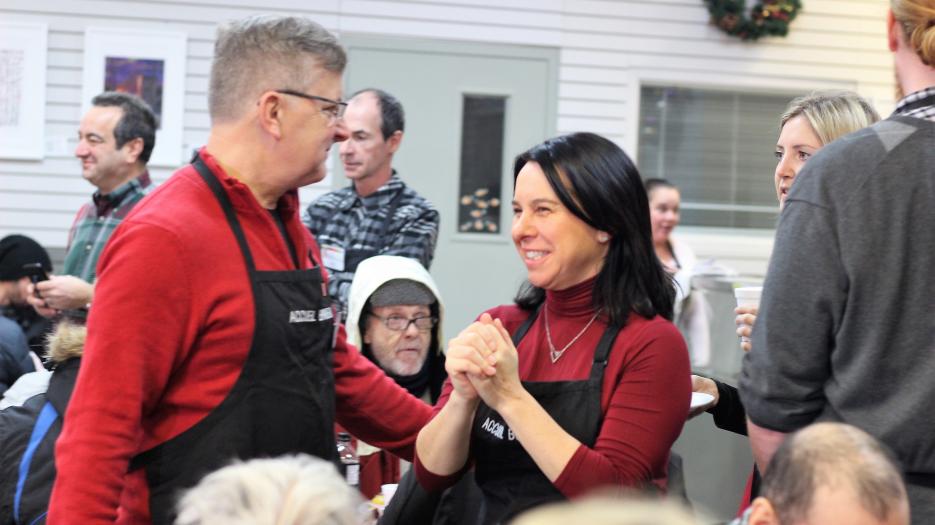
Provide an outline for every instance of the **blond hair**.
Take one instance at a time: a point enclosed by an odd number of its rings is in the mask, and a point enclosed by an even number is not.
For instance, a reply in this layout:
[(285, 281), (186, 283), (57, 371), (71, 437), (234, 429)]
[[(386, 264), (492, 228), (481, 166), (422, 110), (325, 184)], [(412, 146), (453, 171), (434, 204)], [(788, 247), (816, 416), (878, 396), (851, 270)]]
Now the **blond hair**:
[(343, 73), (347, 60), (346, 53), (333, 34), (315, 22), (301, 17), (264, 15), (251, 17), (231, 22), (219, 29), (211, 71), (209, 94), (209, 111), (213, 122), (237, 120), (245, 109), (255, 102), (255, 98), (266, 91), (280, 89), (304, 90), (321, 68), (332, 73)]
[(47, 354), (50, 361), (56, 364), (60, 364), (72, 358), (81, 357), (83, 354), (87, 333), (86, 325), (65, 319), (59, 322), (53, 332), (48, 335), (46, 340)]
[(935, 68), (935, 0), (890, 0), (890, 7), (895, 19), (900, 23), (909, 44), (925, 65)]
[(842, 136), (870, 125), (878, 121), (880, 117), (870, 103), (852, 91), (842, 90), (823, 90), (796, 98), (790, 102), (780, 120), (780, 130), (791, 119), (801, 115), (805, 117), (824, 146)]
[(347, 485), (330, 462), (306, 455), (298, 455), (238, 462), (207, 475), (181, 498), (176, 525), (358, 525), (362, 522), (361, 507), (362, 499), (356, 489)]

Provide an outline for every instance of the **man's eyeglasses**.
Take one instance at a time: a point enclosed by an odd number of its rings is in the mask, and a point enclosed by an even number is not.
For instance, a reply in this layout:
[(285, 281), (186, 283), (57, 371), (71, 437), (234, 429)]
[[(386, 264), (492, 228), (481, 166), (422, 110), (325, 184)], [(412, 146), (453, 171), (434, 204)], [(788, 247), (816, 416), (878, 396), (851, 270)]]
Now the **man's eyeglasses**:
[(311, 95), (296, 91), (287, 89), (273, 90), (277, 93), (299, 97), (304, 99), (326, 103), (328, 105), (320, 108), (323, 113), (327, 116), (329, 120), (328, 124), (332, 125), (342, 118), (348, 103), (314, 95)]
[(419, 331), (428, 331), (437, 323), (438, 319), (433, 316), (428, 316), (418, 317), (410, 319), (405, 317), (392, 315), (387, 317), (382, 317), (372, 313), (368, 314), (382, 321), (389, 330), (402, 332), (408, 330), (409, 324), (414, 324)]

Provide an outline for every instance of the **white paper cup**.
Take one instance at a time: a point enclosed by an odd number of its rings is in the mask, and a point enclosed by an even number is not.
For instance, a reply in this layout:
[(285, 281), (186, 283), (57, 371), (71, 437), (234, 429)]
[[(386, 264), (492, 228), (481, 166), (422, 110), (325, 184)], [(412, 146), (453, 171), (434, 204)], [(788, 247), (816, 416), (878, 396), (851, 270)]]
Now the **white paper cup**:
[(385, 505), (388, 505), (395, 494), (398, 484), (381, 484), (381, 492), (383, 496)]
[(743, 306), (749, 306), (758, 307), (763, 287), (761, 286), (752, 286), (748, 287), (740, 287), (734, 288), (734, 293), (738, 307)]
[[(734, 293), (738, 307), (757, 307), (758, 309), (763, 286), (751, 286), (749, 287), (740, 287), (734, 288)], [(750, 341), (749, 337), (743, 336), (741, 338), (741, 343)]]

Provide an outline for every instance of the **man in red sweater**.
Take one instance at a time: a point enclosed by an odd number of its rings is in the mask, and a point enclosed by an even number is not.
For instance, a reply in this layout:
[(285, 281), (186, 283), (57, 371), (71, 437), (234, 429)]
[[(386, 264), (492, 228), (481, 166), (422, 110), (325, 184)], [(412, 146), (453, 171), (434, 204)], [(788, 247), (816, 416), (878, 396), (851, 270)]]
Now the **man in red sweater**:
[(330, 146), (348, 137), (341, 120), (344, 104), (340, 101), (345, 52), (330, 33), (309, 20), (291, 17), (259, 17), (232, 23), (218, 33), (209, 93), (212, 127), (208, 141), (196, 158), (138, 205), (113, 235), (100, 260), (94, 310), (89, 319), (85, 358), (56, 450), (58, 473), (48, 516), (49, 523), (173, 523), (177, 495), (207, 473), (235, 459), (302, 453), (334, 458), (333, 421), (369, 442), (410, 459), (416, 433), (429, 418), (430, 408), (399, 387), (349, 344), (333, 313), (316, 243), (299, 221), (297, 188), (322, 179)]

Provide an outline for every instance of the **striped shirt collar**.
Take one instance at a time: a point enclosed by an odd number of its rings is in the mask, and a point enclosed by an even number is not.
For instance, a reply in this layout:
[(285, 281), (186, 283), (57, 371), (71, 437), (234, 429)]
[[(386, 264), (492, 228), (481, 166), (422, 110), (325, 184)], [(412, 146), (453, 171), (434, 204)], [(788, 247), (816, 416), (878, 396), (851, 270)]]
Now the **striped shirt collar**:
[(97, 191), (91, 196), (96, 209), (97, 217), (104, 217), (111, 211), (117, 208), (129, 197), (135, 195), (147, 187), (151, 184), (151, 179), (147, 169), (142, 174), (127, 182), (119, 186), (113, 191), (105, 195)]
[(397, 175), (394, 169), (391, 177), (387, 182), (373, 193), (364, 197), (359, 196), (354, 189), (353, 185), (350, 186), (347, 196), (339, 203), (338, 208), (343, 210), (347, 210), (353, 208), (359, 200), (361, 204), (367, 211), (371, 212), (386, 206), (398, 192), (404, 190), (404, 185)]
[(899, 101), (893, 115), (905, 116), (935, 121), (935, 85), (930, 87), (914, 92), (906, 96)]

